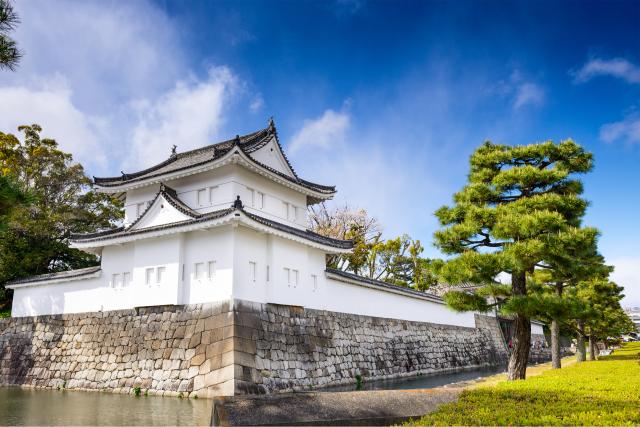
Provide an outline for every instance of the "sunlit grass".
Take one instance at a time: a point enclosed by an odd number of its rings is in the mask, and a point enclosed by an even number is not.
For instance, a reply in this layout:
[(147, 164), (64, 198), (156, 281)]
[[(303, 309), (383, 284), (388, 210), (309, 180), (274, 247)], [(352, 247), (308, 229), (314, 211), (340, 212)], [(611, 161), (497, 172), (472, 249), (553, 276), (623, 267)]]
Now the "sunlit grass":
[[(463, 392), (458, 402), (444, 405), (437, 411), (408, 425), (640, 425), (640, 343), (629, 343), (623, 348), (596, 361), (577, 364), (570, 360), (559, 370), (548, 370), (543, 365), (528, 371), (529, 379), (509, 382), (501, 378), (493, 377)], [(545, 372), (536, 375), (536, 370)]]

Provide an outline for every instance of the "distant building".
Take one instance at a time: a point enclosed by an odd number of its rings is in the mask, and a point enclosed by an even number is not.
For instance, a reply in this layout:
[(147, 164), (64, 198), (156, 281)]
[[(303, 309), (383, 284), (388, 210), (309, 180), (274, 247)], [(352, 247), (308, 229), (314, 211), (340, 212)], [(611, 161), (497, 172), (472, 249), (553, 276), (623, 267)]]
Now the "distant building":
[(636, 326), (636, 328), (640, 333), (640, 307), (629, 307), (624, 310)]

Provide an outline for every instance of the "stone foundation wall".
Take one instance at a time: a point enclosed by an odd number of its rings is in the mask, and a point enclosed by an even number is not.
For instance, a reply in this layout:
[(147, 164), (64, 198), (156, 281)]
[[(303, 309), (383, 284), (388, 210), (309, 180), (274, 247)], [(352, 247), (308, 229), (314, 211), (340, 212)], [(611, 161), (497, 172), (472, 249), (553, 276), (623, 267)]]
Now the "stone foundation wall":
[(479, 316), (482, 320), (481, 328), (469, 328), (355, 315), (307, 309), (299, 307), (241, 302), (235, 306), (244, 335), (253, 339), (256, 347), (235, 360), (242, 369), (241, 384), (250, 392), (269, 392), (287, 390), (300, 390), (331, 385), (354, 383), (358, 374), (364, 379), (379, 379), (449, 371), (472, 367), (491, 366), (505, 363), (507, 355), (504, 345), (485, 316)]
[(235, 300), (216, 304), (150, 307), (110, 312), (0, 319), (0, 385), (21, 385), (50, 388), (59, 387), (130, 392), (136, 387), (153, 394), (213, 396), (306, 389), (354, 382), (357, 374), (366, 379), (378, 379), (501, 364), (506, 360), (505, 346), (495, 331), (495, 318), (475, 317), (479, 328), (467, 328), (355, 315)]
[(232, 306), (228, 302), (216, 304), (177, 306), (159, 306), (117, 311), (0, 319), (0, 385), (21, 385), (50, 388), (91, 389), (130, 393), (137, 386), (152, 394), (185, 395), (196, 394), (202, 397), (232, 393), (235, 374), (233, 360), (234, 335)]

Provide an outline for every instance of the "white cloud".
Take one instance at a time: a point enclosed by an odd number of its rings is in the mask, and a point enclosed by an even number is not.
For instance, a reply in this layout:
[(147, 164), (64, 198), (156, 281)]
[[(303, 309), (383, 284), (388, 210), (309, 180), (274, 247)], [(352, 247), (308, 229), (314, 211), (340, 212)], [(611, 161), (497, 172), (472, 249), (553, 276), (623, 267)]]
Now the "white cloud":
[(622, 306), (640, 306), (640, 258), (627, 257), (614, 260), (612, 264), (616, 267), (612, 275), (612, 280), (619, 285), (624, 287), (624, 291), (625, 297), (622, 302)]
[(178, 145), (178, 151), (184, 151), (211, 143), (211, 139), (216, 136), (223, 121), (223, 111), (229, 95), (236, 85), (236, 79), (229, 69), (225, 67), (210, 68), (207, 81), (179, 81), (173, 89), (152, 102), (147, 100), (137, 102), (135, 107), (138, 113), (138, 123), (132, 132), (132, 153), (126, 167), (142, 167), (157, 163), (167, 158), (170, 152), (170, 147), (174, 144)]
[(543, 104), (545, 97), (545, 93), (543, 89), (538, 85), (530, 82), (526, 82), (518, 85), (515, 91), (514, 106), (515, 109), (519, 109), (527, 105), (539, 105)]
[(8, 133), (17, 134), (17, 127), (21, 125), (40, 124), (43, 128), (42, 136), (56, 139), (61, 148), (65, 151), (74, 153), (76, 160), (80, 160), (84, 165), (94, 169), (104, 170), (107, 163), (105, 148), (100, 142), (100, 134), (104, 124), (99, 118), (91, 117), (76, 108), (71, 101), (71, 91), (62, 80), (48, 84), (44, 84), (39, 88), (28, 88), (23, 86), (5, 87), (0, 87), (0, 129)]
[(264, 106), (265, 104), (264, 99), (260, 93), (259, 93), (254, 96), (249, 105), (249, 108), (252, 113), (256, 113), (260, 111)]
[(75, 160), (86, 166), (90, 174), (103, 175), (130, 168), (135, 169), (166, 158), (173, 143), (183, 150), (206, 144), (220, 131), (230, 99), (227, 95), (238, 88), (236, 97), (247, 97), (254, 100), (248, 109), (260, 109), (261, 95), (252, 98), (246, 86), (227, 67), (212, 67), (201, 77), (187, 67), (179, 35), (181, 31), (164, 11), (149, 1), (115, 2), (61, 0), (55, 3), (43, 0), (16, 3), (21, 22), (14, 35), (25, 55), (16, 73), (0, 73), (0, 131), (15, 133), (17, 125), (37, 123), (43, 127), (43, 134), (56, 139), (63, 149), (72, 153)]
[(640, 84), (640, 68), (624, 58), (603, 59), (593, 58), (583, 65), (581, 69), (573, 73), (574, 77), (574, 82), (579, 83), (584, 83), (595, 77), (602, 76), (610, 76), (619, 78), (633, 84)]
[(636, 143), (640, 143), (640, 114), (636, 113), (632, 113), (628, 115), (621, 121), (605, 124), (600, 129), (600, 139), (605, 142), (609, 143), (620, 140), (631, 144)]
[(15, 37), (25, 54), (16, 73), (4, 73), (0, 78), (0, 83), (25, 83), (55, 74), (63, 75), (72, 86), (74, 103), (86, 110), (107, 112), (124, 99), (134, 96), (147, 96), (170, 87), (179, 76), (186, 74), (178, 32), (172, 22), (164, 12), (149, 2), (145, 1), (127, 2), (78, 1), (62, 0), (54, 2), (46, 0), (31, 0), (16, 3), (16, 10), (22, 20), (16, 30)]
[(344, 112), (336, 112), (328, 108), (320, 117), (304, 121), (303, 127), (292, 137), (292, 141), (289, 147), (291, 152), (293, 153), (305, 147), (314, 147), (327, 148), (334, 147), (344, 142), (346, 134), (350, 125), (350, 118), (348, 113)]

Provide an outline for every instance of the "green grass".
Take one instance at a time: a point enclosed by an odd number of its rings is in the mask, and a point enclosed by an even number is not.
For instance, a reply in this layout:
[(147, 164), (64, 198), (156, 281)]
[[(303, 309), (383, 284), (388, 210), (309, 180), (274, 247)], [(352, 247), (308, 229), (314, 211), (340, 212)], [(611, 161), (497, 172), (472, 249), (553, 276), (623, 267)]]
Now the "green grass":
[(505, 381), (490, 385), (484, 385), (464, 391), (457, 402), (441, 406), (437, 411), (405, 425), (411, 426), (432, 425), (640, 425), (640, 343), (629, 343), (609, 356), (605, 356), (597, 361), (574, 364), (559, 370), (549, 370), (526, 380), (509, 382)]

